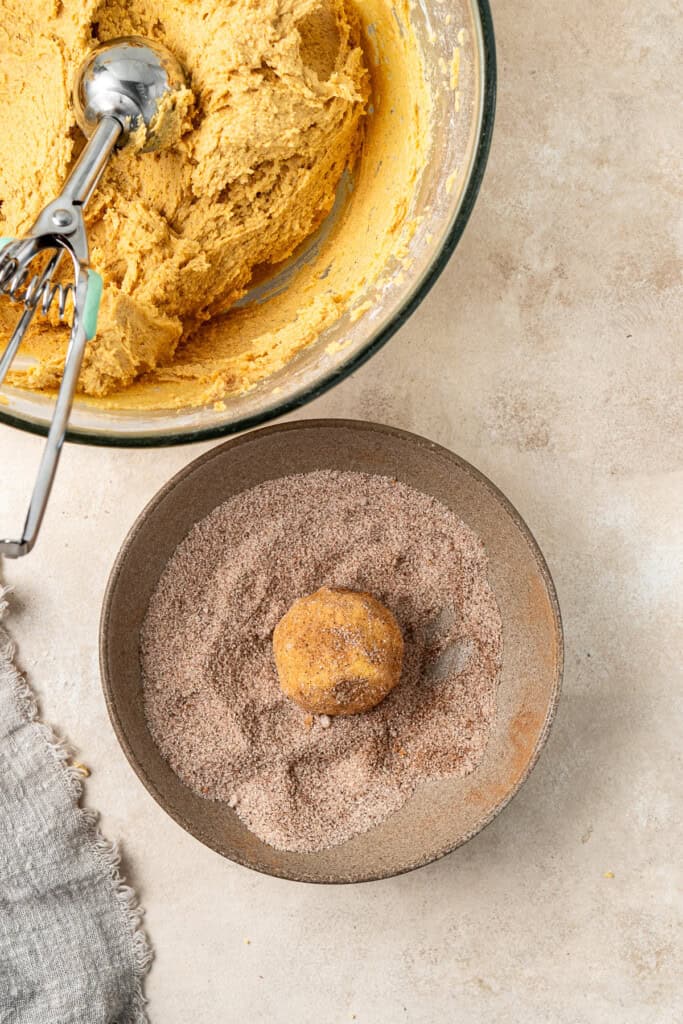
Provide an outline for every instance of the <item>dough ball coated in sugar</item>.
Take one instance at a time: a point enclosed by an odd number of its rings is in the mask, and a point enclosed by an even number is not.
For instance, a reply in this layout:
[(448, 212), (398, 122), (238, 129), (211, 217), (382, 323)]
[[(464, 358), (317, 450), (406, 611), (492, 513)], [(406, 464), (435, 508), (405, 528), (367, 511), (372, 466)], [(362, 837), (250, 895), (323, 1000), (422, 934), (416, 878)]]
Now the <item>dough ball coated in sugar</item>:
[(306, 711), (316, 714), (347, 715), (368, 710), (383, 700), (399, 681), (403, 657), (403, 640), (400, 628), (392, 613), (370, 594), (345, 589), (324, 587), (312, 594), (297, 600), (276, 626), (273, 639), (274, 654), (281, 687), (284, 693)]

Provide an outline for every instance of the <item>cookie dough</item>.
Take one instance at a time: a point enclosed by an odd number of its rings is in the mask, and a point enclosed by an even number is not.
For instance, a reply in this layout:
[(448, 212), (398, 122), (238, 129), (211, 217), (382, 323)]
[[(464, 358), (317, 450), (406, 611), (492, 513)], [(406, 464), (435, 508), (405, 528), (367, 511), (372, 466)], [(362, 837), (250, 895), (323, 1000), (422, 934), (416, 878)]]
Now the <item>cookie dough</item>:
[[(171, 360), (179, 343), (194, 333), (202, 322), (231, 306), (245, 291), (257, 266), (286, 259), (330, 210), (341, 174), (355, 155), (369, 87), (363, 61), (358, 20), (345, 0), (155, 0), (117, 0), (100, 5), (40, 0), (30, 6), (33, 31), (17, 33), (12, 42), (15, 61), (39, 70), (18, 94), (38, 134), (51, 142), (48, 162), (66, 170), (80, 140), (67, 104), (73, 68), (96, 41), (129, 34), (161, 39), (187, 68), (196, 101), (195, 117), (173, 152), (116, 155), (86, 214), (93, 262), (106, 279), (97, 339), (86, 354), (80, 384), (87, 394), (102, 395), (130, 383), (139, 374)], [(11, 135), (3, 141), (2, 231), (22, 232), (57, 184), (53, 174), (46, 175), (38, 189), (34, 186), (45, 143), (34, 151), (30, 174), (15, 173), (16, 138)], [(42, 388), (57, 383), (60, 359), (44, 361), (32, 377)], [(46, 54), (52, 68), (40, 85), (42, 60)], [(54, 94), (46, 108), (41, 101), (48, 87)], [(39, 80), (38, 96), (30, 96), (35, 77)], [(17, 118), (13, 96), (4, 100)]]
[(383, 700), (399, 681), (403, 656), (403, 640), (400, 628), (391, 612), (371, 595), (340, 588), (323, 588), (295, 602), (275, 628), (273, 640), (274, 655), (282, 691), (309, 713), (333, 715), (348, 715), (368, 710)]
[[(117, 409), (173, 409), (218, 402), (251, 388), (283, 367), (359, 299), (401, 251), (414, 226), (409, 208), (429, 145), (429, 103), (406, 2), (375, 0), (223, 0), (119, 0), (100, 2), (0, 0), (4, 27), (0, 33), (0, 235), (20, 235), (58, 189), (84, 141), (69, 109), (68, 94), (75, 70), (92, 44), (125, 33), (160, 39), (187, 67), (195, 99), (178, 146), (161, 153), (115, 155), (87, 211), (92, 262), (106, 280), (98, 334), (87, 349), (79, 386), (87, 401)], [(28, 359), (14, 368), (9, 383), (42, 391), (58, 387), (68, 332), (40, 320), (21, 350)], [(342, 212), (306, 256), (288, 284), (259, 301), (238, 302), (253, 285), (269, 277), (320, 225), (342, 190)], [(7, 331), (16, 320), (16, 309), (1, 303), (0, 330)]]

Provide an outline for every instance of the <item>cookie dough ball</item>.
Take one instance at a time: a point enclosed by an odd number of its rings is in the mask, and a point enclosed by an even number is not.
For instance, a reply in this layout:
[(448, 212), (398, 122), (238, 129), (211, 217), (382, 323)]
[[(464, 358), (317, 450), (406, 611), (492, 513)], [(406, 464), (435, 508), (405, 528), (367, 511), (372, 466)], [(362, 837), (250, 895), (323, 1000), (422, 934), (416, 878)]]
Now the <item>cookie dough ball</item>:
[(305, 710), (314, 714), (347, 715), (370, 709), (381, 701), (399, 681), (403, 656), (403, 640), (400, 628), (391, 612), (371, 595), (344, 589), (323, 588), (296, 601), (274, 629), (273, 646), (276, 665), (283, 692)]

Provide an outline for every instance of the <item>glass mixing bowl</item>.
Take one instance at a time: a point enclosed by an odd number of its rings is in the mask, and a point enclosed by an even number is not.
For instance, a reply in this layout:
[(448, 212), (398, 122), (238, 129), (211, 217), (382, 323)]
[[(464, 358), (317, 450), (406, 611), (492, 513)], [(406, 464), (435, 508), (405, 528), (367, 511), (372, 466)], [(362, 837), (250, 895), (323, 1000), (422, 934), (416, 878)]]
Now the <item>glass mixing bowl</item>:
[[(239, 432), (291, 411), (321, 394), (352, 372), (389, 340), (425, 297), (457, 245), (474, 204), (486, 165), (494, 117), (496, 80), (494, 36), (488, 0), (419, 0), (409, 9), (413, 30), (422, 51), (424, 70), (432, 108), (431, 147), (424, 169), (415, 187), (409, 216), (417, 226), (405, 252), (388, 264), (379, 281), (369, 282), (363, 294), (353, 295), (353, 306), (280, 370), (248, 392), (198, 407), (169, 410), (110, 409), (78, 398), (73, 407), (67, 439), (83, 443), (118, 446), (148, 446), (178, 444)], [(0, 388), (0, 421), (40, 434), (47, 433), (53, 406), (52, 397), (7, 386)], [(312, 251), (330, 243), (332, 232), (326, 222), (320, 232), (273, 279), (254, 288), (241, 302), (263, 302), (291, 282)], [(342, 187), (338, 207), (343, 207)], [(353, 310), (364, 309), (360, 317)]]

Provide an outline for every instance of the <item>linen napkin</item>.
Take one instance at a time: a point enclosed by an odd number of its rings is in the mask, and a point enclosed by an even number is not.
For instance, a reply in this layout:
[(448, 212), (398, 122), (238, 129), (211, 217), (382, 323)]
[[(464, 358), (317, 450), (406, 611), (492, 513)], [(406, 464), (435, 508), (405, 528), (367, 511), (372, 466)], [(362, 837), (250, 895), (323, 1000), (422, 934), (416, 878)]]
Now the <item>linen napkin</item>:
[[(68, 751), (47, 726), (38, 721), (35, 698), (13, 664), (13, 645), (0, 625), (0, 1024), (141, 1024), (148, 1021), (141, 984), (153, 956), (139, 922), (142, 914), (133, 891), (122, 883), (116, 846), (107, 842), (97, 829), (95, 812), (79, 807), (84, 770), (70, 764)], [(0, 591), (0, 620), (6, 608), (6, 592)]]

